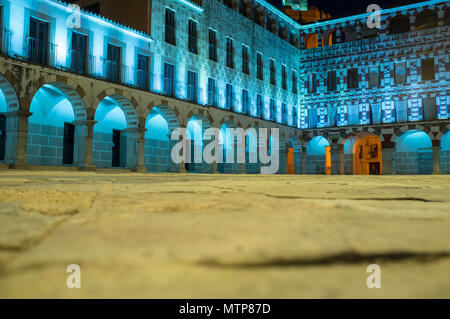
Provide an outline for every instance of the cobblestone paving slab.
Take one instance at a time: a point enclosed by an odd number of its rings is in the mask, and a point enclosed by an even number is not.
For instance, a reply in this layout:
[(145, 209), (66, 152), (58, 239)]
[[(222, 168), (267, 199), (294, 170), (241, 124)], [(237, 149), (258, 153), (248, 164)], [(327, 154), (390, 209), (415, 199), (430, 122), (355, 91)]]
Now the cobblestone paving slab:
[[(450, 297), (450, 203), (450, 176), (401, 176), (379, 177), (347, 176), (295, 176), (152, 174), (20, 171), (1, 171), (0, 176), (0, 297), (55, 298), (231, 298), (301, 298), (308, 297), (333, 298)], [(80, 264), (82, 275), (82, 289), (66, 288), (66, 267), (70, 264)], [(382, 289), (367, 289), (367, 266), (373, 263), (380, 265), (382, 272)]]

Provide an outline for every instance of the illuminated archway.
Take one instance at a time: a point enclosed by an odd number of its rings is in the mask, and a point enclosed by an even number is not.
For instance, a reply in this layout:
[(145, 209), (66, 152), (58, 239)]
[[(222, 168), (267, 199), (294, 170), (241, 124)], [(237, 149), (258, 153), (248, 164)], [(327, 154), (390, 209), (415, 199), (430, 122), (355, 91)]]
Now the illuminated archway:
[(179, 121), (172, 109), (165, 105), (153, 107), (147, 118), (145, 126), (147, 130), (145, 134), (145, 165), (149, 171), (162, 172), (179, 172), (179, 164), (174, 164), (171, 158), (171, 151), (173, 144), (171, 140), (171, 135), (174, 130), (179, 127)]
[(447, 132), (441, 139), (440, 161), (440, 170), (441, 174), (450, 174), (450, 132)]
[(246, 137), (246, 160), (245, 169), (247, 174), (259, 174), (261, 171), (261, 165), (259, 160), (258, 147), (258, 128), (250, 128)]
[(138, 120), (136, 112), (132, 103), (122, 96), (118, 95), (112, 95), (104, 98), (99, 104), (95, 113), (95, 121), (97, 122), (94, 127), (93, 156), (93, 163), (100, 168), (120, 168), (118, 167), (133, 169), (137, 165)]
[(331, 161), (330, 144), (323, 136), (318, 136), (309, 141), (306, 147), (306, 174), (324, 174), (331, 175)]
[(203, 137), (204, 133), (207, 129), (211, 128), (211, 124), (205, 116), (200, 114), (196, 114), (190, 118), (186, 127), (187, 134), (186, 138), (188, 142), (187, 145), (190, 145), (190, 149), (184, 150), (188, 153), (187, 155), (190, 159), (190, 163), (185, 163), (185, 167), (188, 172), (205, 173), (213, 173), (213, 165), (205, 162), (203, 155), (204, 149), (211, 141), (204, 141)]
[(87, 119), (86, 111), (82, 99), (74, 89), (65, 84), (55, 82), (43, 85), (35, 94), (30, 105), (30, 112), (33, 114), (28, 119), (27, 160), (28, 164), (35, 165), (49, 166), (76, 165), (81, 161), (84, 154), (84, 143), (79, 143), (85, 136), (85, 131), (81, 126), (77, 125), (77, 121), (83, 121)]
[(395, 163), (396, 173), (403, 175), (413, 175), (418, 174), (423, 175), (432, 174), (433, 170), (432, 142), (429, 136), (424, 132), (419, 130), (411, 130), (404, 133), (395, 140), (396, 144), (394, 157)]
[(220, 173), (229, 174), (237, 174), (242, 173), (242, 164), (238, 162), (238, 146), (241, 142), (240, 140), (242, 137), (234, 131), (238, 127), (235, 123), (231, 121), (226, 121), (220, 128), (219, 140), (219, 144), (223, 150), (222, 163), (218, 163), (218, 169)]
[(317, 48), (318, 46), (318, 35), (315, 33), (311, 34), (306, 35), (305, 40), (305, 47), (306, 49)]
[(382, 155), (381, 140), (377, 135), (363, 132), (349, 137), (344, 144), (344, 171), (346, 175), (382, 175)]
[(13, 112), (19, 110), (19, 104), (16, 92), (8, 80), (2, 75), (0, 75), (0, 163), (6, 163), (11, 164), (15, 162), (16, 152), (16, 145), (15, 141), (17, 138), (17, 130), (18, 122), (17, 118), (6, 114), (9, 112)]
[(287, 174), (300, 174), (301, 172), (302, 156), (302, 145), (300, 141), (296, 138), (291, 138), (289, 141), (289, 146), (287, 152)]

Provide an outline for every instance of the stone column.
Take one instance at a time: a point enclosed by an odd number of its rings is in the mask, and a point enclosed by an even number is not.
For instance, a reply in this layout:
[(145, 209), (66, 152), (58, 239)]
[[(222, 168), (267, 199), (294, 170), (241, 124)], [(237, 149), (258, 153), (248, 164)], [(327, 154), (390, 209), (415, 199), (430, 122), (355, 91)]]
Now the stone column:
[(146, 173), (147, 171), (146, 167), (145, 166), (145, 132), (148, 130), (144, 127), (140, 127), (137, 132), (138, 134), (138, 147), (137, 166), (132, 170), (139, 173)]
[(439, 146), (434, 146), (432, 147), (433, 159), (433, 174), (438, 175), (436, 174), (440, 174), (440, 153), (441, 147)]
[(331, 174), (334, 175), (344, 175), (344, 145), (340, 144), (332, 144), (331, 147)]
[(382, 147), (382, 175), (395, 175), (395, 169), (394, 156), (395, 148)]
[(98, 122), (93, 120), (81, 120), (72, 122), (75, 126), (75, 144), (76, 148), (74, 151), (74, 164), (78, 166), (80, 170), (95, 171), (96, 167), (93, 163), (93, 157), (92, 155), (93, 151), (94, 125)]
[(301, 174), (306, 174), (306, 162), (307, 158), (306, 147), (302, 147), (302, 157), (301, 162), (302, 160), (301, 169)]
[(6, 160), (10, 165), (11, 168), (27, 168), (27, 153), (28, 131), (28, 118), (33, 114), (29, 112), (21, 110), (13, 111), (5, 113), (7, 119), (7, 131)]

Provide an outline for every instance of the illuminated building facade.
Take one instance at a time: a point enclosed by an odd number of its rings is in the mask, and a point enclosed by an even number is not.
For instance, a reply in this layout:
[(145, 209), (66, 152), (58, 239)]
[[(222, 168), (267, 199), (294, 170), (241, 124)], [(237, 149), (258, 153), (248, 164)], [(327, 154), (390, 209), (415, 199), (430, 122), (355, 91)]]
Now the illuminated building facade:
[[(169, 154), (175, 142), (170, 140), (171, 133), (178, 127), (186, 127), (193, 144), (204, 146), (209, 143), (199, 133), (208, 128), (280, 128), (280, 173), (391, 174), (444, 173), (450, 172), (450, 146), (448, 112), (449, 99), (448, 8), (445, 1), (430, 1), (389, 11), (381, 15), (381, 29), (366, 29), (366, 15), (302, 25), (264, 1), (201, 0), (130, 1), (130, 13), (146, 12), (129, 23), (134, 29), (87, 11), (75, 12), (65, 3), (55, 0), (1, 0), (2, 50), (0, 69), (0, 163), (8, 167), (39, 166), (62, 166), (85, 169), (121, 168), (137, 171), (259, 173), (259, 164), (228, 164), (218, 165), (203, 163), (174, 165)], [(81, 0), (80, 4), (91, 10), (122, 20), (99, 1)], [(248, 135), (246, 154), (257, 152), (252, 146), (258, 137)], [(407, 17), (408, 27), (404, 27), (402, 15)], [(422, 13), (431, 11), (433, 19)], [(416, 21), (425, 21), (425, 28)]]

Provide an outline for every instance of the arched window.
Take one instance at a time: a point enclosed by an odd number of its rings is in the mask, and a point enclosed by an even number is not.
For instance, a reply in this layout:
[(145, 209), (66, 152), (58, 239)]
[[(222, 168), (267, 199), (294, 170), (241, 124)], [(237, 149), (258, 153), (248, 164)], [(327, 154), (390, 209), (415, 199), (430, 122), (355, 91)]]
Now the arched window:
[(433, 28), (438, 26), (438, 21), (436, 13), (430, 10), (425, 10), (422, 12), (417, 14), (416, 17), (415, 30), (421, 30), (426, 29)]
[(397, 16), (392, 19), (391, 20), (389, 24), (389, 33), (392, 34), (396, 34), (403, 33), (411, 31), (410, 30), (409, 18), (403, 15), (398, 15), (400, 16)]

